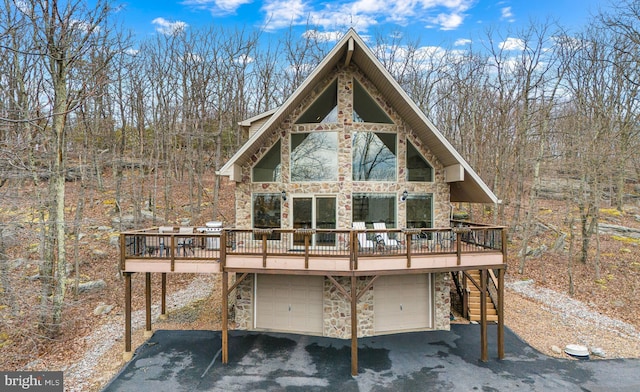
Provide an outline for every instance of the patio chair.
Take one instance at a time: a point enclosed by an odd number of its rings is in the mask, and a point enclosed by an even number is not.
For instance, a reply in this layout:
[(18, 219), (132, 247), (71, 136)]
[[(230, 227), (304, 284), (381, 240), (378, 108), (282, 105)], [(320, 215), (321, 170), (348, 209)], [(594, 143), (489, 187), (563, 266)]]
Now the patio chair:
[[(187, 251), (189, 250), (195, 256), (194, 243), (194, 237), (183, 237), (181, 236), (176, 238), (177, 244), (178, 256), (181, 248), (185, 257), (187, 256)], [(178, 233), (181, 234), (194, 234), (194, 227), (180, 227)]]
[[(171, 237), (160, 236), (158, 242), (159, 240), (159, 253), (161, 257), (166, 251), (166, 256), (169, 256), (171, 244)], [(175, 229), (171, 226), (161, 226), (157, 229), (159, 234), (173, 233)]]
[(151, 256), (155, 254), (160, 248), (161, 244), (160, 243), (160, 239), (158, 236), (152, 235), (145, 235), (144, 237), (142, 254), (145, 255)]
[(369, 240), (367, 238), (367, 233), (365, 232), (366, 228), (365, 222), (353, 222), (352, 225), (353, 229), (358, 230), (357, 237), (360, 249), (371, 249), (371, 250), (375, 249), (376, 245), (375, 241)]
[(375, 230), (382, 230), (376, 233), (376, 237), (378, 241), (383, 243), (385, 247), (399, 247), (399, 242), (395, 239), (389, 238), (385, 222), (376, 222), (373, 224)]

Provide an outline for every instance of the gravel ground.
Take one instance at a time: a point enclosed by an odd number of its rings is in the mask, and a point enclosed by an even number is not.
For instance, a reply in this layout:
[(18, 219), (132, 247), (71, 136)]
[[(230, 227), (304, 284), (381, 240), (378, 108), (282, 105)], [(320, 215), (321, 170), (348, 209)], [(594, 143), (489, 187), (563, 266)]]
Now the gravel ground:
[[(567, 357), (561, 350), (568, 344), (582, 344), (592, 349), (600, 349), (607, 358), (640, 358), (640, 334), (634, 326), (610, 318), (592, 310), (582, 303), (562, 294), (546, 289), (535, 287), (532, 281), (507, 282), (505, 304), (505, 324), (528, 343), (538, 350), (548, 355), (558, 357)], [(86, 338), (92, 348), (85, 353), (81, 361), (62, 369), (64, 373), (66, 391), (100, 391), (122, 366), (123, 317), (99, 328)], [(162, 322), (158, 321), (159, 306), (152, 307), (152, 318), (155, 327), (172, 329), (178, 326), (186, 310), (198, 312), (202, 309), (199, 305), (216, 289), (218, 281), (216, 277), (204, 275), (195, 278), (188, 287), (168, 296), (167, 302), (174, 310), (169, 313), (169, 320)], [(143, 310), (134, 312), (132, 316), (134, 348), (144, 343), (143, 333), (145, 316)], [(203, 319), (180, 327), (198, 329), (216, 329), (210, 325), (215, 322), (210, 315)], [(208, 309), (216, 305), (206, 301)], [(195, 319), (190, 316), (188, 321)]]
[(530, 345), (549, 356), (566, 357), (563, 351), (567, 344), (579, 344), (589, 348), (595, 358), (601, 357), (610, 358), (640, 358), (640, 332), (632, 325), (601, 314), (567, 295), (544, 288), (536, 287), (531, 280), (506, 282), (505, 315), (505, 324)]
[[(109, 379), (116, 373), (110, 369), (118, 368), (122, 361), (124, 326), (124, 315), (117, 320), (111, 322), (94, 331), (91, 335), (85, 338), (91, 349), (84, 353), (82, 360), (67, 367), (60, 368), (64, 373), (65, 391), (73, 392), (78, 391), (100, 390)], [(213, 276), (205, 274), (200, 274), (186, 288), (167, 296), (167, 304), (175, 309), (179, 309), (208, 296), (215, 285), (215, 280)], [(132, 328), (134, 332), (133, 349), (143, 342), (142, 334), (145, 323), (145, 313), (143, 309), (132, 313)], [(152, 306), (152, 323), (156, 323), (160, 314), (160, 306)], [(105, 365), (105, 360), (110, 363)]]

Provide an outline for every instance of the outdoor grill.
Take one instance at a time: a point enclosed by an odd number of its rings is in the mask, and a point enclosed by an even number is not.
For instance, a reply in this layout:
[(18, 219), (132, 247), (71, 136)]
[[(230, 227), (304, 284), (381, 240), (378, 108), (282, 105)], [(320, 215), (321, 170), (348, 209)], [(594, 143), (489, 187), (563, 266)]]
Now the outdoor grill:
[(220, 249), (220, 236), (223, 229), (223, 223), (220, 221), (209, 221), (211, 222), (206, 222), (205, 227), (201, 227), (196, 229), (201, 233), (210, 235), (206, 239), (206, 249), (212, 250), (213, 249)]

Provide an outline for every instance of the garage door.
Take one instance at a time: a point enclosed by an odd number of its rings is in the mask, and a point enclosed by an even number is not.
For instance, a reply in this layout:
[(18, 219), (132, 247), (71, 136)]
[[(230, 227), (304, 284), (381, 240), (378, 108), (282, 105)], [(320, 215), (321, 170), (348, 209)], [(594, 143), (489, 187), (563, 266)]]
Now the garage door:
[(266, 275), (257, 275), (256, 300), (256, 328), (292, 332), (315, 334), (321, 335), (323, 331), (323, 277), (316, 276)]
[(432, 328), (432, 308), (431, 279), (430, 275), (416, 274), (418, 275), (402, 275), (380, 276), (374, 284), (374, 327), (376, 333), (416, 330)]

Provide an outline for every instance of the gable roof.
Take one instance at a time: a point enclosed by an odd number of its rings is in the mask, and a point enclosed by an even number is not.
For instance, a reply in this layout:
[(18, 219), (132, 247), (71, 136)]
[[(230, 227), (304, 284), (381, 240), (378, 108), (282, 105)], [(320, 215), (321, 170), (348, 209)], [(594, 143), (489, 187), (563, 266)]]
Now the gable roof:
[[(281, 106), (273, 111), (266, 112), (271, 115), (258, 131), (251, 135), (248, 140), (220, 170), (217, 174), (229, 176), (231, 180), (240, 181), (240, 166), (247, 162), (253, 154), (267, 142), (272, 130), (288, 117), (312, 91), (316, 84), (334, 70), (335, 66), (340, 63), (347, 64), (354, 62), (361, 71), (375, 86), (393, 108), (445, 167), (447, 173), (457, 172), (456, 178), (450, 179), (450, 202), (497, 203), (498, 199), (478, 175), (436, 128), (374, 55), (354, 29), (350, 29), (307, 78)], [(246, 126), (250, 119), (240, 124)], [(260, 115), (253, 118), (264, 118)]]

